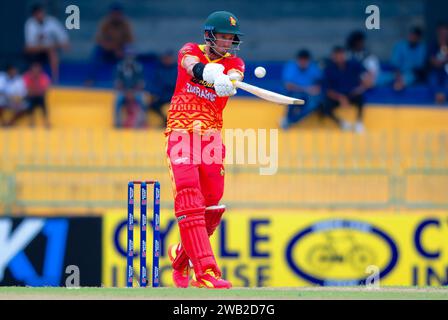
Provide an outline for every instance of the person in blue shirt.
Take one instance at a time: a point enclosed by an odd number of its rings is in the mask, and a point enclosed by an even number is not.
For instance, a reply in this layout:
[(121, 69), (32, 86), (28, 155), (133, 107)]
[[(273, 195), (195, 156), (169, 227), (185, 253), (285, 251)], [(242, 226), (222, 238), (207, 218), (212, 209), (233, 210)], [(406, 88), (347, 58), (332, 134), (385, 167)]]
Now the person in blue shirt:
[[(357, 60), (347, 60), (345, 48), (338, 46), (333, 49), (331, 59), (327, 65), (324, 72), (324, 89), (326, 101), (324, 102), (323, 114), (336, 122), (339, 127), (344, 130), (349, 130), (353, 129), (357, 132), (362, 132), (364, 129), (362, 121), (364, 101), (364, 93), (371, 84), (363, 76), (366, 70)], [(334, 110), (339, 106), (345, 107), (351, 104), (355, 105), (357, 109), (357, 122), (353, 125), (339, 118), (335, 115)]]
[(439, 104), (446, 103), (446, 96), (448, 93), (448, 22), (439, 22), (437, 29), (437, 33), (436, 42), (431, 45), (429, 56), (429, 60), (431, 69), (430, 78), (430, 86), (433, 92), (435, 98), (435, 102)]
[[(114, 124), (116, 128), (127, 126), (126, 123), (133, 127), (143, 127), (146, 125), (144, 115), (145, 104), (144, 91), (145, 84), (142, 64), (137, 61), (137, 53), (134, 47), (128, 46), (125, 50), (125, 57), (116, 67), (115, 86), (117, 93), (114, 111)], [(137, 115), (132, 117), (135, 120), (123, 119), (122, 114), (123, 107), (127, 108), (127, 114)]]
[(395, 70), (395, 77), (393, 85), (394, 89), (398, 91), (403, 89), (408, 86), (413, 84), (418, 81), (424, 79), (424, 75), (427, 55), (426, 47), (422, 40), (422, 29), (418, 27), (413, 27), (410, 32), (407, 40), (403, 40), (397, 43), (394, 47), (391, 62)]
[(372, 86), (378, 84), (378, 80), (381, 76), (382, 70), (381, 72), (380, 62), (379, 58), (369, 50), (366, 45), (366, 35), (363, 31), (355, 30), (349, 34), (346, 41), (347, 57), (348, 60), (355, 60), (359, 62), (366, 70), (366, 72), (363, 76), (372, 83)]
[(322, 100), (321, 97), (321, 81), (322, 73), (318, 65), (311, 59), (311, 53), (307, 50), (303, 49), (298, 52), (295, 61), (290, 61), (284, 66), (282, 78), (288, 96), (290, 96), (305, 100), (305, 105), (300, 107), (293, 105), (288, 106), (286, 114), (282, 120), (281, 125), (282, 129), (287, 129), (304, 118), (317, 109)]
[(148, 112), (151, 110), (155, 112), (160, 118), (163, 124), (162, 127), (165, 127), (166, 123), (167, 117), (163, 109), (165, 105), (170, 103), (175, 88), (177, 76), (177, 66), (175, 53), (171, 50), (168, 50), (160, 55), (150, 83), (149, 91), (151, 95), (151, 100), (146, 111)]

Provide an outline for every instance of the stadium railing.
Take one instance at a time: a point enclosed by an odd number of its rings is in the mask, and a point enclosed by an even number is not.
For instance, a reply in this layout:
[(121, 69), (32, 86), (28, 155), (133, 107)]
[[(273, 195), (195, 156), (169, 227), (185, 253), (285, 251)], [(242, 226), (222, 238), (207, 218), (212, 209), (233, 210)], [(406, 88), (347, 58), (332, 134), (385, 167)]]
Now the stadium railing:
[[(226, 186), (223, 202), (234, 208), (298, 208), (321, 209), (448, 209), (448, 198), (445, 193), (448, 188), (448, 131), (420, 132), (408, 132), (386, 131), (357, 135), (335, 131), (301, 131), (279, 132), (278, 141), (278, 169), (274, 175), (260, 175), (260, 164), (243, 165), (226, 164)], [(164, 140), (162, 131), (94, 130), (39, 130), (11, 129), (0, 131), (0, 212), (6, 214), (67, 212), (98, 213), (110, 208), (119, 208), (125, 205), (126, 182), (130, 180), (156, 177), (162, 183), (162, 206), (172, 208), (171, 182), (166, 164)]]

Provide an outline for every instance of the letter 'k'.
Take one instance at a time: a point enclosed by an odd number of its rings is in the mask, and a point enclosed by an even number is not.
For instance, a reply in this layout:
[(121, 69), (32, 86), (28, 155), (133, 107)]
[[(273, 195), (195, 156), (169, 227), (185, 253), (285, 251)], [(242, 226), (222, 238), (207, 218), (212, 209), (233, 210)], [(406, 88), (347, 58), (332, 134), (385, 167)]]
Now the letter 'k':
[(27, 219), (19, 225), (11, 236), (10, 235), (12, 227), (12, 219), (0, 219), (0, 281), (2, 281), (4, 276), (4, 272), (8, 264), (16, 255), (18, 253), (28, 246), (29, 243), (35, 238), (45, 225), (45, 219)]

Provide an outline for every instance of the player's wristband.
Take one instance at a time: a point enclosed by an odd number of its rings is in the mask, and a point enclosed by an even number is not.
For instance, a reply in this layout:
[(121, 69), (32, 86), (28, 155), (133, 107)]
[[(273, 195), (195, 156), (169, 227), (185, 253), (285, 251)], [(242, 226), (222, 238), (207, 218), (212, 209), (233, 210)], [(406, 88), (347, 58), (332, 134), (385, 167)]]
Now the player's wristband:
[(203, 80), (203, 72), (205, 65), (203, 63), (199, 62), (200, 63), (195, 64), (192, 69), (194, 77), (198, 79), (199, 80)]

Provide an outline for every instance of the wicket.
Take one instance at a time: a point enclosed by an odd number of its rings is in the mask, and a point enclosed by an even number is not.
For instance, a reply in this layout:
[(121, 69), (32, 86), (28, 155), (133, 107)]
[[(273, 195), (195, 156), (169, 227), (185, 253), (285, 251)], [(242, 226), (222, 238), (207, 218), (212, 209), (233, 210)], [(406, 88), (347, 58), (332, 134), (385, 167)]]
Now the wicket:
[(130, 181), (128, 184), (128, 205), (127, 228), (127, 264), (126, 271), (127, 287), (133, 287), (134, 267), (133, 268), (134, 250), (134, 184), (140, 184), (140, 271), (140, 287), (146, 287), (148, 280), (146, 263), (147, 247), (146, 239), (147, 231), (147, 184), (154, 185), (153, 204), (153, 254), (152, 277), (152, 287), (158, 287), (160, 282), (159, 273), (160, 241), (160, 183), (157, 181)]

